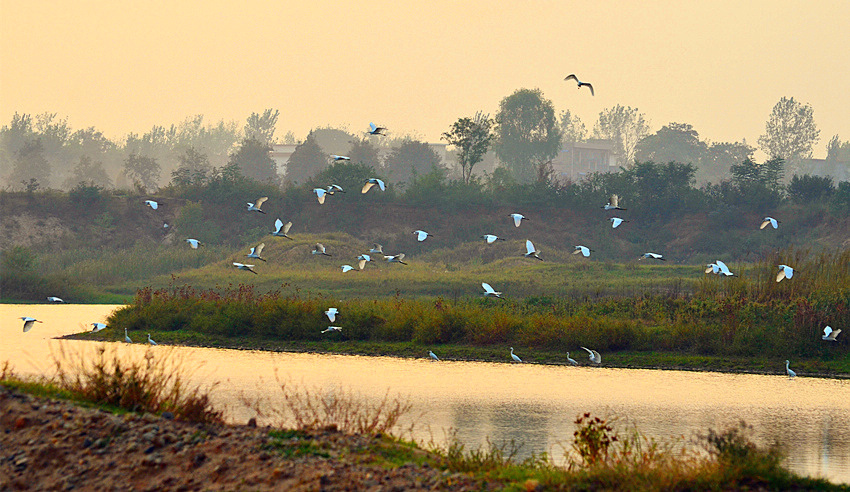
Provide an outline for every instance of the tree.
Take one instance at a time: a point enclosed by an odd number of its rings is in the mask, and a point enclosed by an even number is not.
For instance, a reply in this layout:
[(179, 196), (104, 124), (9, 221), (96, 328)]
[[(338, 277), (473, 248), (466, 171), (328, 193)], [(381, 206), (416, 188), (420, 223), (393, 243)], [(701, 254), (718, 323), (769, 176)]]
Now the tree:
[(649, 127), (644, 115), (636, 108), (625, 107), (619, 105), (601, 112), (593, 130), (594, 137), (613, 141), (619, 165), (628, 168), (635, 159), (635, 151), (637, 143), (649, 133)]
[(764, 152), (772, 158), (780, 158), (791, 163), (794, 167), (798, 166), (801, 160), (810, 158), (814, 144), (818, 141), (820, 132), (814, 123), (812, 107), (807, 104), (803, 105), (791, 98), (782, 97), (778, 103), (774, 106), (765, 127), (765, 134), (759, 137), (758, 142)]
[(463, 183), (469, 184), (474, 165), (482, 161), (494, 136), (491, 130), (493, 121), (488, 116), (478, 111), (473, 118), (465, 117), (460, 119), (454, 123), (449, 132), (442, 133), (442, 138), (458, 149), (458, 162), (461, 168)]
[(728, 177), (730, 167), (747, 159), (752, 159), (755, 149), (744, 142), (718, 142), (709, 145), (700, 164), (697, 175), (697, 180), (701, 182), (705, 181), (718, 182)]
[(88, 155), (82, 155), (73, 170), (70, 177), (66, 179), (64, 186), (70, 189), (82, 183), (86, 183), (92, 186), (96, 186), (102, 188), (107, 188), (112, 186), (112, 182), (100, 161), (93, 161)]
[(410, 183), (415, 176), (421, 176), (428, 173), (435, 168), (443, 168), (441, 158), (427, 143), (408, 139), (399, 146), (392, 149), (385, 159), (385, 167), (392, 182), (397, 183)]
[(320, 172), (328, 166), (328, 157), (322, 150), (316, 141), (312, 131), (303, 142), (297, 146), (294, 152), (290, 157), (287, 163), (286, 172), (286, 179), (291, 183), (299, 184), (304, 183), (310, 178)]
[(15, 112), (9, 125), (4, 125), (0, 130), (0, 177), (6, 177), (11, 171), (14, 165), (15, 159), (20, 149), (28, 142), (36, 138), (32, 125), (32, 117), (28, 114), (19, 114)]
[(834, 135), (827, 144), (827, 154), (826, 161), (829, 163), (837, 163), (839, 162), (850, 163), (850, 141), (843, 142), (839, 139), (838, 135)]
[(274, 138), (275, 128), (279, 114), (279, 110), (266, 109), (263, 114), (253, 113), (247, 118), (247, 123), (244, 128), (244, 137), (247, 139), (254, 139), (267, 145), (274, 143)]
[(179, 165), (177, 169), (172, 172), (172, 182), (178, 186), (187, 186), (193, 184), (203, 184), (208, 178), (212, 169), (207, 155), (197, 151), (194, 147), (190, 146), (183, 153), (178, 156)]
[(518, 181), (529, 183), (537, 177), (537, 167), (555, 158), (560, 150), (560, 134), (553, 104), (550, 100), (545, 99), (540, 89), (520, 89), (500, 101), (500, 109), (495, 119), (497, 142), (494, 148), (500, 160), (504, 163)]
[(379, 151), (377, 147), (370, 142), (372, 141), (365, 139), (357, 138), (352, 141), (352, 145), (348, 155), (351, 159), (351, 163), (356, 163), (371, 167), (377, 171), (381, 171), (381, 164), (379, 156)]
[(578, 116), (572, 115), (569, 110), (561, 111), (560, 118), (560, 129), (562, 137), (561, 141), (562, 147), (572, 146), (579, 142), (583, 142), (586, 138), (587, 130), (584, 124)]
[(135, 183), (137, 183), (147, 189), (152, 189), (156, 187), (160, 177), (161, 168), (156, 159), (152, 157), (144, 156), (133, 153), (129, 155), (125, 161), (124, 172), (127, 177)]
[(329, 127), (317, 128), (311, 131), (313, 137), (324, 153), (326, 154), (347, 155), (355, 136), (343, 130)]
[(829, 176), (814, 176), (807, 174), (800, 176), (794, 174), (788, 186), (788, 197), (796, 202), (807, 203), (819, 200), (823, 198), (828, 198), (835, 191), (833, 179)]
[(244, 138), (239, 147), (230, 157), (228, 164), (236, 165), (242, 175), (246, 177), (257, 181), (277, 183), (279, 178), (274, 160), (272, 160), (269, 154), (272, 149), (268, 144), (253, 138)]
[(674, 122), (664, 126), (654, 134), (646, 136), (637, 143), (635, 150), (635, 159), (639, 161), (650, 161), (658, 163), (675, 162), (686, 164), (690, 163), (696, 165), (701, 162), (707, 153), (708, 147), (705, 142), (700, 141), (698, 133), (690, 124), (682, 124)]
[(40, 137), (27, 142), (18, 150), (10, 178), (10, 182), (16, 185), (23, 182), (25, 186), (33, 180), (39, 185), (43, 187), (48, 187), (50, 181), (51, 167), (44, 155), (44, 149)]

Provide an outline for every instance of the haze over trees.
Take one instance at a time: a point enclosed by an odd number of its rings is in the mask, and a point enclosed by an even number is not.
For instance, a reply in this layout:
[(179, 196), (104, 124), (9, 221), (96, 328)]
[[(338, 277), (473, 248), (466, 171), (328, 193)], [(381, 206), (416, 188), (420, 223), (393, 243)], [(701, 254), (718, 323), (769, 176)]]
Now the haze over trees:
[(814, 144), (818, 141), (820, 132), (815, 124), (812, 107), (808, 104), (801, 104), (793, 98), (782, 97), (772, 110), (765, 127), (765, 133), (759, 137), (758, 142), (764, 152), (772, 158), (782, 158), (795, 170), (799, 170), (801, 160), (810, 158)]
[(449, 131), (442, 134), (442, 138), (458, 149), (457, 160), (461, 170), (461, 176), (464, 183), (469, 184), (474, 166), (483, 160), (484, 156), (488, 150), (494, 137), (492, 131), (493, 121), (486, 115), (478, 111), (475, 116), (461, 118), (453, 124)]
[(540, 89), (520, 89), (501, 101), (499, 111), (495, 117), (496, 129), (496, 141), (494, 151), (517, 182), (528, 183), (536, 179), (540, 167), (557, 156), (560, 150), (561, 134), (556, 117), (553, 103), (544, 97)]
[(618, 163), (621, 167), (629, 167), (635, 158), (635, 150), (638, 142), (649, 133), (649, 125), (644, 114), (640, 113), (637, 108), (625, 107), (619, 104), (611, 108), (601, 111), (593, 130), (593, 137), (613, 141)]

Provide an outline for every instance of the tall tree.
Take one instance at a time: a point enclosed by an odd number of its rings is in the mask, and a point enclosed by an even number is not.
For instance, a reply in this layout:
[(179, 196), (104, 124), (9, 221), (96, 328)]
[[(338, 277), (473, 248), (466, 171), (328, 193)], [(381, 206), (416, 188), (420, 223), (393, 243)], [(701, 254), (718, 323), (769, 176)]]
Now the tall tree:
[(399, 146), (392, 149), (385, 159), (385, 168), (389, 175), (390, 180), (394, 183), (410, 183), (413, 177), (426, 174), (435, 168), (442, 168), (441, 158), (427, 143), (419, 141), (408, 139)]
[(797, 167), (802, 159), (807, 159), (811, 157), (813, 146), (818, 141), (820, 132), (814, 122), (812, 107), (808, 104), (803, 105), (792, 98), (782, 97), (778, 103), (774, 106), (765, 127), (765, 134), (759, 137), (758, 142), (764, 152), (772, 158), (780, 158), (791, 163), (793, 167)]
[(838, 135), (834, 135), (827, 144), (827, 154), (826, 161), (830, 163), (836, 163), (841, 162), (846, 163), (850, 163), (850, 141), (843, 142), (839, 139)]
[(478, 111), (473, 118), (465, 117), (460, 119), (454, 123), (449, 132), (442, 133), (442, 138), (458, 149), (458, 163), (461, 167), (463, 183), (469, 184), (473, 168), (476, 164), (482, 161), (494, 136), (491, 130), (493, 123), (489, 116)]
[(257, 181), (277, 183), (279, 180), (275, 163), (271, 158), (269, 154), (272, 149), (268, 144), (253, 138), (246, 138), (242, 142), (238, 149), (230, 157), (229, 164), (233, 164), (237, 166), (243, 176)]
[(156, 159), (157, 158), (140, 155), (134, 153), (129, 155), (125, 161), (124, 172), (128, 179), (139, 184), (147, 189), (152, 189), (156, 187), (160, 177), (161, 168)]
[(613, 141), (619, 165), (623, 167), (628, 167), (634, 162), (636, 144), (649, 133), (649, 126), (644, 114), (640, 113), (637, 108), (625, 107), (619, 104), (601, 112), (593, 130), (594, 137)]
[(85, 183), (104, 188), (108, 188), (112, 186), (112, 182), (100, 161), (94, 161), (87, 155), (82, 155), (77, 164), (73, 169), (71, 175), (66, 180), (64, 184), (65, 188), (72, 188), (82, 183)]
[(27, 182), (35, 180), (40, 187), (48, 187), (50, 183), (51, 166), (45, 157), (43, 145), (40, 137), (27, 142), (18, 150), (10, 178), (10, 182), (16, 187), (23, 182), (25, 187)]
[(561, 112), (559, 120), (561, 133), (562, 135), (561, 143), (563, 147), (570, 146), (585, 140), (587, 135), (587, 128), (577, 115), (573, 115), (569, 110), (566, 110)]
[(699, 166), (696, 179), (700, 182), (710, 181), (716, 183), (729, 177), (729, 171), (730, 167), (747, 159), (752, 159), (755, 149), (744, 142), (716, 142), (709, 145)]
[(290, 157), (287, 163), (286, 172), (286, 178), (288, 182), (295, 184), (303, 184), (318, 173), (325, 169), (328, 165), (328, 157), (318, 144), (312, 131), (303, 142), (297, 146), (294, 152)]
[(649, 161), (661, 164), (671, 162), (676, 162), (686, 164), (690, 163), (696, 166), (704, 157), (708, 149), (706, 143), (700, 140), (698, 133), (690, 124), (682, 124), (674, 122), (664, 126), (654, 134), (646, 136), (637, 143), (635, 151), (635, 157), (637, 161)]
[(560, 149), (561, 135), (552, 102), (544, 97), (540, 89), (520, 89), (500, 102), (500, 109), (495, 118), (497, 141), (494, 151), (519, 182), (532, 182), (537, 176), (537, 168), (557, 156)]
[(253, 113), (248, 117), (244, 130), (244, 137), (247, 139), (255, 139), (267, 145), (274, 143), (274, 138), (275, 128), (279, 115), (279, 110), (266, 109), (263, 114)]
[(351, 163), (361, 164), (365, 166), (371, 167), (377, 171), (382, 169), (381, 163), (379, 155), (379, 150), (371, 141), (366, 139), (357, 138), (352, 141), (352, 145), (348, 155), (351, 159)]

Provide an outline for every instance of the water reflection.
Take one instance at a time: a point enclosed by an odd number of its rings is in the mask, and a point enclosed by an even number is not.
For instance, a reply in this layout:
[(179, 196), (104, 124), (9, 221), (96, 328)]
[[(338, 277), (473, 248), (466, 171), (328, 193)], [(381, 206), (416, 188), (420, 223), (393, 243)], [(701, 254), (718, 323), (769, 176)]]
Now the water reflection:
[[(520, 455), (547, 452), (557, 459), (563, 455), (561, 444), (570, 446), (575, 418), (579, 413), (626, 418), (648, 437), (666, 441), (677, 437), (690, 444), (697, 432), (725, 428), (744, 420), (754, 428), (754, 438), (759, 444), (781, 443), (787, 454), (787, 465), (794, 471), (850, 484), (850, 425), (845, 417), (850, 409), (850, 381), (772, 376), (548, 366), (453, 362), (433, 363), (423, 360), (240, 351), (159, 346), (151, 349), (161, 354), (171, 350), (196, 369), (191, 380), (205, 384), (220, 382), (214, 394), (217, 404), (226, 406), (233, 422), (244, 422), (253, 415), (239, 397), (268, 397), (272, 405), (281, 396), (274, 369), (280, 380), (323, 391), (350, 390), (379, 399), (388, 391), (409, 396), (418, 425), (415, 439), (442, 442), (446, 429), (455, 429), (457, 438), (469, 448), (479, 448), (489, 440), (498, 446), (513, 441), (523, 444)], [(86, 357), (97, 344), (71, 341), (58, 342), (51, 338), (82, 330), (80, 324), (104, 320), (112, 306), (0, 305), (0, 362), (9, 360), (18, 372), (42, 374), (49, 371), (51, 348), (63, 347)], [(140, 344), (116, 344), (123, 357), (141, 356), (149, 348)], [(31, 315), (45, 321), (27, 334), (21, 332), (18, 316)]]

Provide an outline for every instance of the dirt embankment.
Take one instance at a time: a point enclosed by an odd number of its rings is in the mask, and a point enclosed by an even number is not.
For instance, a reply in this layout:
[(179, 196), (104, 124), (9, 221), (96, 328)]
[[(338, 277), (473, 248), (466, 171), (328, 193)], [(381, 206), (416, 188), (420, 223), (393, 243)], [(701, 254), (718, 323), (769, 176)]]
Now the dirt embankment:
[[(348, 435), (332, 430), (293, 433), (272, 437), (267, 429), (245, 426), (201, 425), (180, 422), (149, 414), (117, 416), (102, 410), (86, 408), (67, 402), (39, 398), (0, 387), (0, 490), (182, 491), (203, 490), (479, 490), (493, 487), (462, 474), (451, 474), (424, 464), (407, 463), (388, 467), (378, 453), (400, 445), (380, 436)], [(412, 450), (424, 456), (424, 451)]]

